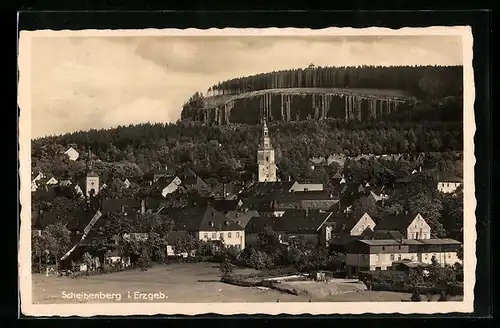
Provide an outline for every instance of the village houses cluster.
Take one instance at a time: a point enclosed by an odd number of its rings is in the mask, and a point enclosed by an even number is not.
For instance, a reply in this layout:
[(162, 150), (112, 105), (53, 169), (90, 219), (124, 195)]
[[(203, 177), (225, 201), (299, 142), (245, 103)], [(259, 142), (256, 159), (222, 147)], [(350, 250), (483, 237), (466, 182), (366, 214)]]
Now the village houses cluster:
[[(377, 217), (370, 213), (363, 213), (356, 216), (350, 211), (350, 207), (340, 204), (339, 197), (326, 191), (322, 183), (303, 183), (295, 181), (279, 181), (274, 150), (265, 121), (258, 152), (258, 182), (249, 184), (225, 183), (214, 189), (195, 175), (180, 177), (167, 168), (149, 173), (142, 180), (158, 192), (158, 196), (145, 199), (103, 199), (101, 207), (94, 213), (75, 212), (69, 213), (34, 213), (33, 228), (40, 231), (49, 224), (66, 219), (68, 228), (72, 231), (73, 250), (92, 244), (96, 223), (112, 213), (121, 213), (128, 216), (140, 216), (148, 212), (161, 214), (165, 209), (165, 198), (169, 195), (193, 189), (211, 200), (203, 205), (177, 209), (168, 213), (174, 223), (171, 240), (192, 236), (204, 241), (221, 241), (226, 245), (234, 246), (242, 250), (256, 242), (259, 234), (266, 228), (270, 228), (278, 233), (281, 243), (286, 246), (294, 238), (301, 237), (332, 248), (346, 254), (346, 274), (355, 276), (360, 271), (390, 269), (397, 260), (430, 264), (433, 258), (441, 264), (454, 264), (460, 261), (457, 255), (461, 246), (460, 242), (450, 239), (435, 239), (425, 217), (418, 213), (397, 213), (384, 217)], [(84, 182), (59, 181), (54, 177), (47, 177), (41, 172), (33, 172), (32, 191), (59, 185), (72, 185), (82, 198), (98, 195), (107, 186), (101, 183), (99, 175), (92, 170), (92, 161), (89, 156), (88, 172)], [(388, 197), (382, 188), (377, 188), (368, 184), (350, 186), (341, 174), (337, 172), (332, 181), (343, 191), (355, 189), (376, 203), (385, 201)], [(458, 178), (440, 172), (436, 188), (442, 192), (452, 192), (462, 183)], [(333, 157), (313, 160), (311, 170), (316, 166), (343, 160)], [(70, 160), (77, 160), (80, 154), (71, 147), (66, 153)], [(121, 181), (123, 188), (129, 188), (131, 183), (128, 179)], [(141, 235), (141, 231), (132, 231), (126, 237)], [(169, 255), (174, 255), (174, 250), (170, 244), (168, 250)], [(402, 179), (398, 183), (406, 182)]]

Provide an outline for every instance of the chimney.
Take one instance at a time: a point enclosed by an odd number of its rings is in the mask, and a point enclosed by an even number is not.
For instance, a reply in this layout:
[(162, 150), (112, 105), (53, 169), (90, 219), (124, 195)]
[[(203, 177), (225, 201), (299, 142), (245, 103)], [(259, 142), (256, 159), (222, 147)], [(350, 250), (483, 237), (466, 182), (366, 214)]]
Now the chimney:
[(121, 207), (121, 212), (124, 213), (125, 211), (125, 207), (123, 204)]

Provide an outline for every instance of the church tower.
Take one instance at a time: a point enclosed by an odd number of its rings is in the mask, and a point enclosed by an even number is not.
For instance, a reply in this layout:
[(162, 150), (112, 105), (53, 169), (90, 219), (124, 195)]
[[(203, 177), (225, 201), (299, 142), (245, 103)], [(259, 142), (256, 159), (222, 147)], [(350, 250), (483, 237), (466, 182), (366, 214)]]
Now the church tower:
[(275, 152), (271, 144), (268, 128), (265, 119), (263, 122), (263, 133), (260, 142), (258, 152), (258, 182), (276, 182), (277, 180), (276, 171)]
[(99, 176), (93, 170), (93, 161), (91, 152), (89, 147), (89, 149), (87, 163), (87, 164), (86, 187), (85, 192), (87, 198), (91, 197), (90, 196), (90, 195), (95, 196), (98, 194), (100, 189), (99, 184)]

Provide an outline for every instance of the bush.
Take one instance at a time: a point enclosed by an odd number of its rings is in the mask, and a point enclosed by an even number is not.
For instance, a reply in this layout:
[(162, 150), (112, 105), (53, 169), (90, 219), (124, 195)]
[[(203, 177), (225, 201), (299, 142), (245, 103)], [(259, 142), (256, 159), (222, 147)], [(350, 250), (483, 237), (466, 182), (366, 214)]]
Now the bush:
[(229, 259), (227, 258), (220, 264), (219, 269), (220, 272), (222, 277), (226, 277), (230, 276), (233, 271), (233, 267)]
[(258, 251), (254, 249), (252, 249), (249, 260), (248, 261), (247, 265), (256, 269), (270, 269), (274, 267), (274, 264), (271, 257), (266, 253), (262, 251)]

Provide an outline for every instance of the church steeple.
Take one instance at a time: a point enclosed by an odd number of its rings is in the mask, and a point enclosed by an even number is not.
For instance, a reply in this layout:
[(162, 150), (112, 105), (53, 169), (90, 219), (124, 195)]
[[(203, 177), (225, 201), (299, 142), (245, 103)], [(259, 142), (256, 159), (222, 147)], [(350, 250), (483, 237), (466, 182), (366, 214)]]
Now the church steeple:
[(260, 148), (263, 149), (272, 149), (272, 146), (270, 141), (269, 132), (266, 121), (267, 120), (263, 119), (263, 132), (261, 137)]
[(265, 118), (262, 122), (263, 130), (259, 146), (258, 153), (259, 182), (273, 182), (277, 181), (275, 157), (275, 153), (270, 140), (269, 132)]
[(98, 174), (94, 171), (94, 162), (92, 158), (92, 154), (89, 146), (88, 152), (87, 165), (86, 186), (86, 195), (87, 197), (94, 196), (98, 194), (100, 190), (99, 183), (99, 178)]

